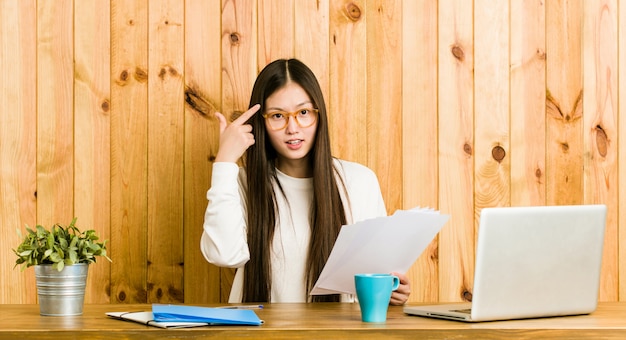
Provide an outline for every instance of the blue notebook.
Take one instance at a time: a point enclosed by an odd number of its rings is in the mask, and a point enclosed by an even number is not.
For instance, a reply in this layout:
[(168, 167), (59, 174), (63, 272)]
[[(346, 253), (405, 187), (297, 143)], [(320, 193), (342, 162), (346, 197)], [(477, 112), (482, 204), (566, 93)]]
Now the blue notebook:
[(264, 322), (259, 319), (255, 312), (250, 309), (238, 309), (218, 308), (181, 305), (152, 304), (152, 310), (154, 321), (161, 322), (191, 322), (206, 323), (214, 325), (260, 325)]

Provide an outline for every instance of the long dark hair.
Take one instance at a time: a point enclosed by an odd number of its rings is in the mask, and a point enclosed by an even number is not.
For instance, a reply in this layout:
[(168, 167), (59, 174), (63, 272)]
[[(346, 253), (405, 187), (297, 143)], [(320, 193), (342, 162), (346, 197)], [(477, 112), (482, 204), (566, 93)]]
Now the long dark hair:
[[(246, 150), (245, 165), (248, 186), (247, 207), (248, 243), (251, 257), (244, 270), (243, 302), (269, 302), (271, 293), (271, 269), (270, 252), (277, 219), (276, 193), (273, 184), (279, 185), (276, 175), (275, 162), (278, 154), (270, 142), (261, 113), (265, 111), (265, 102), (268, 97), (291, 81), (299, 85), (306, 91), (312, 102), (319, 111), (315, 141), (308, 157), (313, 174), (313, 203), (310, 217), (311, 237), (307, 259), (307, 271), (306, 282), (308, 290), (312, 288), (327, 260), (342, 225), (346, 224), (346, 216), (336, 179), (337, 171), (334, 167), (331, 151), (326, 107), (321, 89), (315, 75), (307, 66), (297, 59), (280, 59), (269, 64), (259, 73), (253, 88), (249, 106), (261, 104), (260, 110), (248, 122), (253, 128), (256, 143)], [(313, 301), (339, 301), (339, 295), (313, 296)]]

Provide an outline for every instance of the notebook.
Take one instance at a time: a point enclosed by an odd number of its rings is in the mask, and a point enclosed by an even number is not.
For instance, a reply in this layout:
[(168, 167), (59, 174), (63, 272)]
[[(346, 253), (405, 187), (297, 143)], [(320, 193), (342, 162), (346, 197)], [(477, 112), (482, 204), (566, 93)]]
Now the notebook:
[(404, 306), (405, 314), (472, 322), (587, 314), (595, 311), (598, 299), (606, 217), (606, 205), (579, 205), (573, 206), (509, 207), (485, 208), (481, 211), (478, 234), (472, 303), (462, 303), (415, 306)]
[[(196, 327), (216, 325), (260, 325), (264, 323), (249, 306), (206, 307), (199, 306), (181, 305), (152, 304), (152, 311), (118, 312), (108, 312), (106, 315), (115, 319), (135, 322), (162, 328), (179, 328)], [(263, 306), (256, 305), (260, 308)]]

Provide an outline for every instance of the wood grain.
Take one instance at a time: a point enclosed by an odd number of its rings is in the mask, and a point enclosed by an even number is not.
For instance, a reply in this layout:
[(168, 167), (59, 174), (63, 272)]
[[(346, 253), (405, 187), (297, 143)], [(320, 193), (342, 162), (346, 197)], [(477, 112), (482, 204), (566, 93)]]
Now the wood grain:
[[(74, 126), (75, 154), (76, 159), (74, 184), (75, 214), (78, 218), (77, 223), (81, 230), (95, 229), (102, 240), (110, 240), (110, 205), (111, 191), (110, 154), (110, 44), (110, 31), (106, 28), (110, 22), (110, 2), (93, 0), (75, 2), (75, 40)], [(90, 267), (85, 298), (88, 303), (108, 303), (110, 299), (110, 263), (104, 259), (99, 259), (96, 265)]]
[(626, 316), (626, 306), (622, 303), (601, 303), (595, 312), (588, 315), (474, 323), (455, 322), (408, 315), (404, 314), (401, 306), (390, 306), (386, 322), (374, 324), (361, 322), (358, 304), (350, 303), (312, 303), (308, 304), (286, 303), (266, 305), (255, 312), (265, 323), (260, 326), (218, 326), (172, 329), (163, 329), (130, 322), (116, 320), (105, 316), (105, 312), (150, 310), (150, 305), (143, 304), (123, 305), (87, 305), (82, 316), (64, 317), (60, 323), (58, 318), (39, 316), (37, 305), (4, 305), (0, 312), (0, 337), (10, 339), (28, 338), (47, 339), (69, 338), (76, 339), (137, 339), (189, 338), (200, 339), (214, 338), (243, 339), (375, 339), (382, 338), (405, 339), (409, 338), (430, 339), (621, 339), (626, 331), (623, 321)]
[(36, 20), (36, 1), (15, 1), (0, 1), (0, 46), (10, 47), (0, 58), (0, 224), (0, 244), (3, 260), (0, 264), (0, 302), (9, 303), (36, 303), (36, 296), (34, 270), (21, 271), (15, 264), (16, 257), (12, 250), (17, 248), (22, 240), (18, 235), (17, 230), (25, 233), (25, 225), (36, 226), (36, 151), (37, 129), (36, 64), (37, 29)]
[(183, 177), (184, 107), (181, 99), (184, 95), (184, 48), (184, 2), (172, 0), (153, 1), (149, 5), (148, 25), (149, 49), (154, 52), (149, 59), (148, 94), (148, 222), (147, 226), (148, 240), (148, 268), (147, 277), (149, 302), (171, 303), (184, 301), (183, 268), (184, 264), (183, 245)]
[(218, 123), (213, 113), (221, 109), (221, 84), (220, 53), (216, 52), (220, 50), (220, 3), (214, 1), (202, 2), (187, 0), (185, 4), (185, 98), (184, 167), (184, 302), (190, 304), (211, 301), (220, 301), (220, 269), (208, 263), (199, 251), (200, 238), (203, 231), (204, 214), (207, 204), (206, 194), (211, 182), (212, 162), (216, 156), (219, 139)]
[(584, 92), (583, 105), (584, 182), (584, 203), (589, 204), (604, 203), (608, 207), (605, 235), (602, 272), (600, 298), (605, 301), (614, 301), (618, 299), (618, 267), (616, 261), (610, 260), (617, 258), (618, 246), (617, 222), (618, 218), (618, 155), (617, 144), (612, 141), (618, 140), (618, 96), (618, 80), (615, 76), (618, 72), (617, 1), (585, 2), (584, 12), (583, 53), (583, 88), (590, 89)]
[(56, 223), (69, 224), (74, 216), (74, 205), (73, 184), (74, 179), (73, 98), (74, 73), (73, 62), (74, 47), (73, 42), (73, 2), (69, 0), (62, 0), (57, 2), (37, 2), (37, 9), (37, 106), (37, 223), (49, 227)]
[(259, 0), (258, 5), (258, 69), (260, 70), (271, 62), (277, 59), (288, 59), (293, 57), (295, 40), (294, 37), (294, 27), (295, 23), (299, 18), (294, 16), (294, 0)]
[(452, 216), (439, 233), (439, 301), (458, 301), (470, 299), (473, 285), (474, 257), (474, 225), (476, 221), (474, 213), (474, 165), (473, 58), (473, 37), (471, 5), (467, 1), (457, 0), (447, 0), (439, 3), (438, 38), (438, 68), (439, 80), (438, 84), (439, 132), (438, 148), (439, 166), (439, 210)]
[[(322, 90), (328, 111), (330, 100), (330, 62), (329, 57), (330, 49), (329, 32), (330, 28), (329, 11), (330, 11), (329, 4), (330, 0), (317, 0), (315, 1), (295, 1), (294, 8), (294, 23), (295, 35), (297, 38), (294, 42), (294, 57), (302, 61), (314, 72)], [(328, 115), (333, 116), (340, 114), (330, 111)]]
[(229, 119), (234, 111), (243, 112), (248, 108), (251, 91), (258, 72), (258, 67), (256, 54), (257, 46), (257, 12), (255, 4), (251, 2), (238, 2), (231, 0), (224, 0), (222, 6), (222, 52), (221, 56), (222, 72), (222, 109), (225, 116)]
[(110, 252), (113, 262), (111, 270), (111, 301), (118, 303), (147, 303), (147, 255), (148, 192), (147, 188), (148, 166), (147, 158), (148, 102), (148, 24), (147, 1), (124, 0), (113, 0), (111, 4), (111, 137), (111, 233)]
[(505, 206), (510, 206), (510, 175), (511, 159), (510, 132), (511, 128), (509, 110), (510, 106), (509, 47), (510, 43), (509, 36), (509, 4), (505, 2), (492, 3), (484, 0), (478, 0), (474, 9), (474, 49), (475, 53), (474, 60), (475, 84), (474, 106), (475, 110), (474, 123), (475, 144), (474, 148), (475, 162), (474, 185), (475, 210), (478, 214), (484, 207)]
[[(437, 43), (431, 37), (437, 33), (437, 7), (434, 1), (407, 1), (403, 3), (402, 14), (402, 163), (403, 209), (409, 209), (417, 206), (439, 208), (438, 195), (438, 121), (437, 98), (438, 81), (437, 76)], [(410, 302), (438, 301), (438, 240), (435, 238), (412, 267), (408, 274), (412, 284)]]
[(511, 117), (510, 140), (510, 146), (511, 206), (546, 205), (546, 112), (545, 103), (546, 62), (545, 13), (546, 9), (543, 1), (536, 1), (512, 1), (510, 12), (516, 14), (511, 16), (511, 28), (510, 113)]
[[(617, 257), (611, 260), (618, 262), (618, 275), (619, 281), (618, 298), (620, 302), (626, 300), (626, 261), (622, 260), (626, 257), (626, 214), (622, 213), (626, 210), (626, 200), (620, 200), (617, 207), (618, 211), (618, 240), (619, 247)], [(619, 53), (618, 67), (620, 83), (618, 85), (618, 91), (619, 98), (626, 98), (626, 87), (621, 80), (626, 79), (626, 53)], [(626, 160), (626, 138), (619, 138), (615, 143), (618, 149), (617, 158), (618, 164), (623, 164)], [(618, 51), (626, 51), (626, 25), (618, 24)], [(626, 183), (622, 180), (618, 180), (619, 189), (618, 190), (618, 197), (626, 197)], [(618, 131), (622, 132), (626, 130), (626, 119), (618, 119)], [(626, 6), (618, 6), (618, 15), (620, 19), (626, 18)], [(618, 100), (618, 112), (622, 113), (626, 111), (626, 101)]]
[(583, 204), (583, 160), (582, 107), (583, 86), (582, 81), (582, 1), (551, 1), (546, 3), (546, 52), (547, 56), (546, 75), (546, 150), (547, 154), (546, 173), (546, 203), (551, 205), (578, 204)]
[(333, 155), (346, 160), (367, 164), (367, 130), (366, 126), (367, 94), (367, 69), (366, 60), (367, 56), (366, 39), (367, 22), (366, 13), (367, 1), (330, 1), (330, 52), (330, 89), (331, 93), (328, 105), (332, 113), (329, 118), (330, 124), (329, 129), (331, 141), (333, 141)]
[(378, 176), (388, 213), (391, 214), (402, 207), (402, 136), (401, 132), (402, 128), (402, 33), (401, 19), (402, 15), (402, 2), (393, 0), (383, 0), (379, 1), (369, 1), (366, 12), (367, 18), (367, 116), (367, 164)]

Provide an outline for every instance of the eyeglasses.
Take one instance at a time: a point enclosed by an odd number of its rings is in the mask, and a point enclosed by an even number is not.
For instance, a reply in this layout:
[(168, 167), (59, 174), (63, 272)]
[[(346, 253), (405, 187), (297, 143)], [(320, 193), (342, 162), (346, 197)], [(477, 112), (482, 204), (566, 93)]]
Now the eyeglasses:
[(263, 116), (271, 129), (275, 131), (284, 129), (288, 125), (289, 117), (294, 117), (296, 122), (299, 127), (304, 128), (312, 126), (317, 120), (318, 109), (308, 108), (302, 108), (294, 112), (275, 111), (273, 112), (264, 113)]

